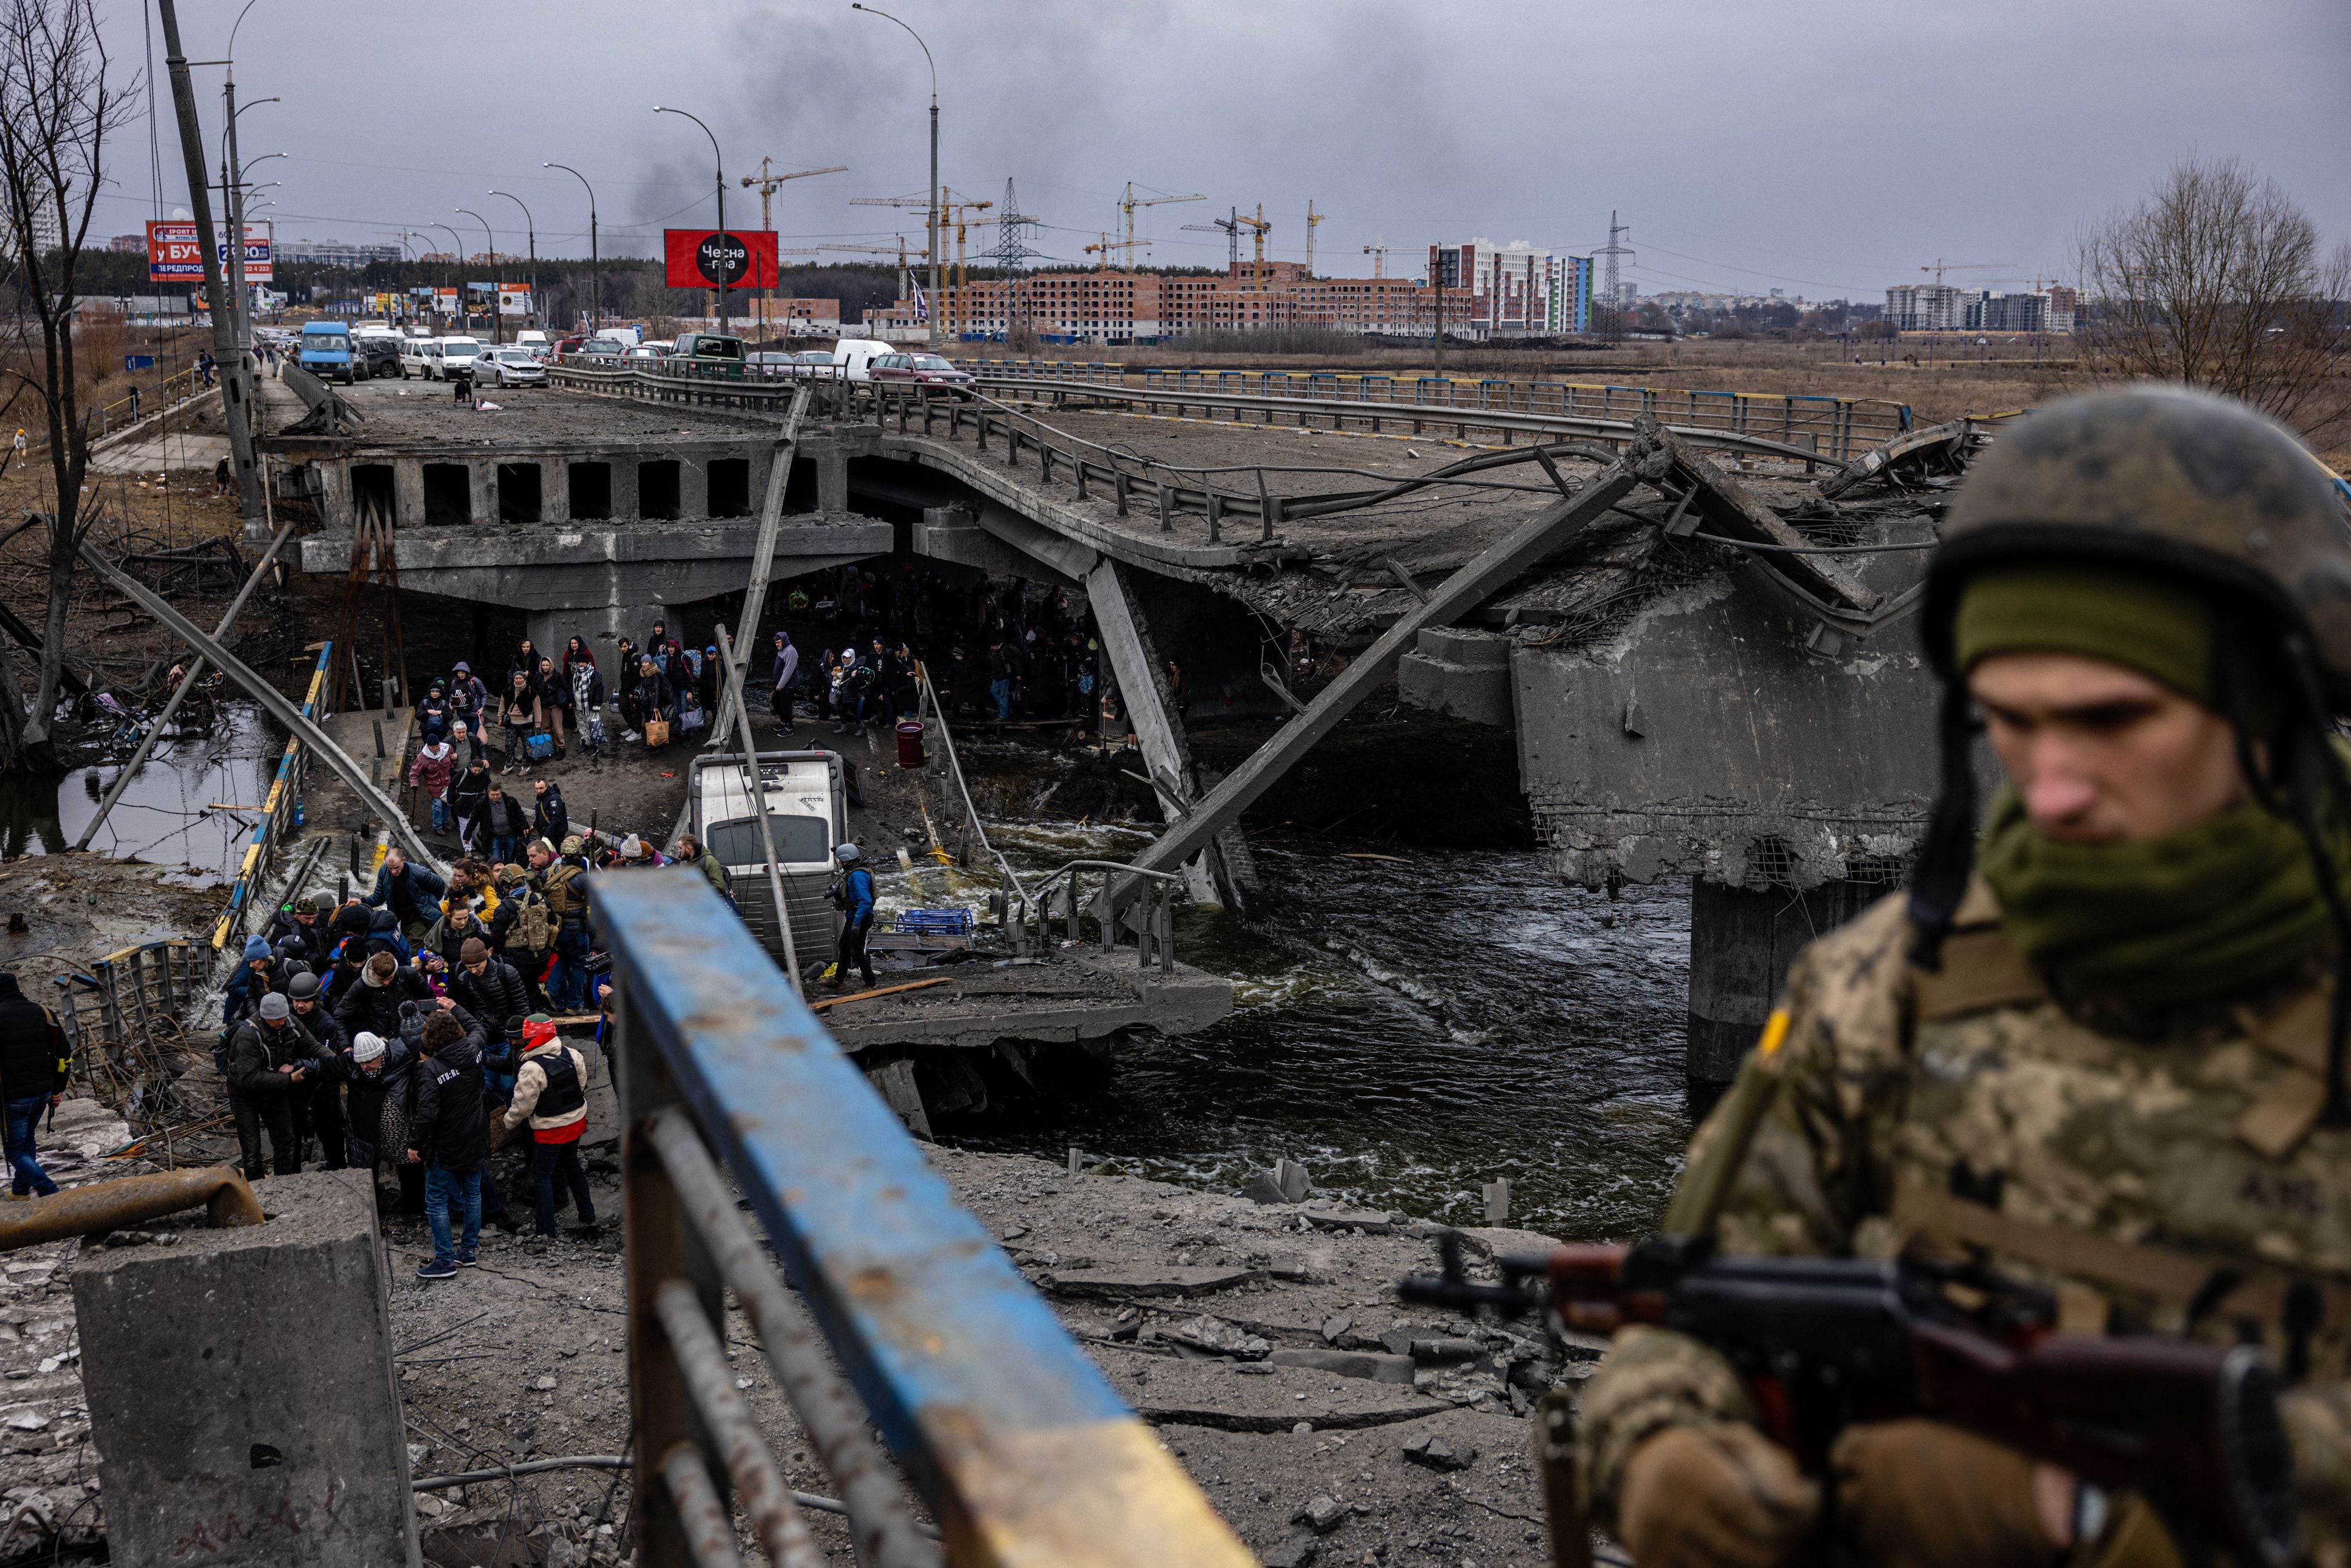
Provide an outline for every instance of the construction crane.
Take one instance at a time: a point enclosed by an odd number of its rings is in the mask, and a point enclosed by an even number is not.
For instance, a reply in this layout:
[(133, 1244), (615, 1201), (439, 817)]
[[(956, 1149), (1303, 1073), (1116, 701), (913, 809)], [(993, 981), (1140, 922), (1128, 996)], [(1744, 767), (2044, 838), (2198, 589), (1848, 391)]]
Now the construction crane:
[[(762, 206), (762, 231), (774, 233), (771, 209), (772, 196), (779, 186), (791, 180), (840, 172), (847, 172), (848, 166), (831, 166), (825, 168), (777, 173), (772, 171), (770, 158), (763, 156), (758, 175), (742, 175), (740, 183), (743, 188), (757, 187), (760, 192)], [(775, 292), (771, 286), (764, 291), (761, 319), (763, 326), (771, 319)]]
[(1383, 236), (1372, 244), (1363, 246), (1363, 252), (1374, 256), (1374, 278), (1384, 277), (1384, 256), (1394, 248)]
[(1131, 270), (1135, 264), (1135, 251), (1138, 244), (1148, 244), (1137, 240), (1134, 230), (1134, 214), (1137, 208), (1174, 203), (1185, 203), (1206, 200), (1204, 194), (1193, 193), (1139, 198), (1135, 196), (1134, 183), (1130, 180), (1119, 205), (1123, 220), (1123, 235), (1118, 247), (1123, 250), (1125, 267)]
[(1310, 278), (1314, 276), (1314, 232), (1319, 224), (1326, 219), (1329, 214), (1316, 213), (1311, 197), (1307, 205), (1306, 222), (1307, 231), (1305, 275)]
[(772, 231), (771, 201), (776, 189), (790, 180), (847, 171), (849, 166), (831, 166), (824, 168), (776, 173), (770, 172), (770, 158), (763, 156), (758, 175), (742, 175), (740, 183), (744, 188), (758, 187), (762, 200), (762, 230)]
[(1235, 212), (1233, 217), (1238, 225), (1249, 226), (1253, 232), (1254, 253), (1252, 276), (1261, 279), (1266, 274), (1265, 264), (1265, 239), (1273, 224), (1262, 217), (1262, 203), (1256, 207), (1255, 215), (1241, 215)]
[(1221, 232), (1227, 235), (1228, 242), (1228, 272), (1238, 272), (1238, 237), (1241, 225), (1236, 208), (1231, 217), (1214, 219), (1207, 225), (1184, 225), (1184, 230), (1194, 232)]
[(1120, 248), (1128, 242), (1112, 242), (1107, 232), (1100, 232), (1099, 242), (1082, 247), (1084, 254), (1100, 254), (1103, 259), (1102, 265), (1105, 269), (1108, 266), (1108, 256), (1111, 251)]
[(1922, 272), (1933, 272), (1938, 287), (1942, 285), (1944, 272), (1955, 270), (1993, 270), (2018, 266), (2013, 262), (1989, 264), (1955, 264), (1948, 263), (1939, 258), (1930, 266), (1922, 265), (1919, 268)]

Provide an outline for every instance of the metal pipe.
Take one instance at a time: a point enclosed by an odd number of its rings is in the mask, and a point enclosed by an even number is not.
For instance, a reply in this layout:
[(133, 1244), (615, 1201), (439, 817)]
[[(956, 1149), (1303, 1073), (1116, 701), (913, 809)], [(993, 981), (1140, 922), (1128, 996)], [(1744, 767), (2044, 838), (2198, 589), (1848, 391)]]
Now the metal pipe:
[(375, 813), (385, 821), (409, 858), (438, 870), (445, 870), (402, 812), (328, 735), (285, 695), (196, 627), (166, 601), (110, 562), (86, 539), (79, 551), (82, 559), (111, 585), (208, 657), (286, 727), (301, 737)]
[(725, 1180), (683, 1107), (672, 1105), (650, 1117), (645, 1128), (683, 1207), (768, 1351), (771, 1367), (843, 1497), (862, 1562), (881, 1568), (935, 1568), (939, 1562), (870, 1437), (870, 1420), (861, 1402), (834, 1370), (808, 1317), (789, 1293), (768, 1253), (743, 1221)]
[(776, 1568), (827, 1568), (826, 1557), (814, 1542), (789, 1496), (773, 1458), (733, 1379), (721, 1345), (693, 1285), (674, 1277), (659, 1285), (654, 1304), (692, 1402), (717, 1446), (735, 1487), (741, 1495), (761, 1547)]
[[(76, 851), (85, 850), (152, 749), (155, 743), (206, 668), (206, 661), (200, 653), (192, 661), (183, 679), (100, 801), (96, 813), (73, 847)], [(295, 525), (291, 519), (280, 528), (242, 589), (216, 626), (214, 634), (215, 641), (225, 637), (246, 601), (274, 561), (277, 552), (289, 537)]]
[(674, 1444), (664, 1457), (659, 1469), (676, 1510), (678, 1521), (696, 1568), (742, 1568), (728, 1511), (720, 1500), (700, 1452), (689, 1442)]
[(0, 1214), (0, 1252), (107, 1231), (204, 1206), (210, 1228), (262, 1225), (265, 1214), (243, 1174), (225, 1166), (172, 1171), (128, 1177), (68, 1189)]
[(733, 641), (725, 623), (716, 623), (715, 630), (723, 658), (724, 691), (742, 746), (747, 803), (759, 823), (769, 889), (776, 912), (787, 977), (796, 994), (806, 999), (791, 926), (791, 916), (758, 757), (758, 745), (742, 696), (742, 667), (735, 656)]

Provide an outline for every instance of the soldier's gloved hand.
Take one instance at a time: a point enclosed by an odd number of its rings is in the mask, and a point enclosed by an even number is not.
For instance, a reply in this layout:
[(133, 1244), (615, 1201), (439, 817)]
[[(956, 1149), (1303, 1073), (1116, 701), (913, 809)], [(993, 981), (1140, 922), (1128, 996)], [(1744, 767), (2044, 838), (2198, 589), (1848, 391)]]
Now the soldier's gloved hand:
[(1640, 1568), (1777, 1568), (1794, 1560), (1817, 1515), (1818, 1488), (1802, 1476), (1792, 1458), (1754, 1428), (1739, 1422), (1669, 1427), (1640, 1445), (1625, 1467), (1617, 1510), (1618, 1534)]
[(1838, 1530), (1861, 1560), (1882, 1568), (2052, 1568), (2065, 1555), (2061, 1541), (2070, 1539), (2071, 1482), (2047, 1467), (2046, 1502), (2036, 1492), (2034, 1462), (2012, 1449), (1952, 1427), (1917, 1418), (1851, 1427), (1839, 1436), (1830, 1453)]

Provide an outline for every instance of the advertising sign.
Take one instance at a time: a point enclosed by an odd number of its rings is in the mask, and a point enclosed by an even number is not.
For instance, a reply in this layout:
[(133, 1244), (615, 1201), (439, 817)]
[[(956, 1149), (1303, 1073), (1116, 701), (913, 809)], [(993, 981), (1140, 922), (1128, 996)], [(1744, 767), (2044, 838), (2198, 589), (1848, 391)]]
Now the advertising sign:
[(778, 266), (777, 235), (768, 231), (664, 230), (666, 287), (690, 288), (737, 287), (766, 288), (776, 287)]
[[(204, 260), (193, 222), (172, 220), (150, 220), (145, 224), (151, 282), (200, 283), (204, 277)], [(266, 226), (246, 225), (243, 277), (247, 284), (274, 281), (270, 236)], [(220, 257), (225, 277), (228, 260), (225, 245)]]
[(458, 295), (455, 289), (435, 289), (432, 291), (434, 310), (438, 315), (455, 316), (458, 312)]
[(508, 283), (500, 285), (497, 293), (497, 309), (502, 317), (527, 317), (532, 313), (531, 297), (528, 285)]

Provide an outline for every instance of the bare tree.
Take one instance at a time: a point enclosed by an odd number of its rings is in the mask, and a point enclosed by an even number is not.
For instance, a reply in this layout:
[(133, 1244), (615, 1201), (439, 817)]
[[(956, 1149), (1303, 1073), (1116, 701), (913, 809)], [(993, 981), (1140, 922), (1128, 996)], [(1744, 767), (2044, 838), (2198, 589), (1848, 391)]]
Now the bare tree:
[(19, 771), (50, 767), (48, 724), (57, 698), (77, 553), (95, 513), (82, 497), (90, 451), (76, 362), (75, 318), (81, 303), (78, 273), (103, 176), (104, 144), (134, 97), (108, 79), (110, 64), (99, 36), (94, 0), (5, 0), (0, 5), (0, 219), (5, 219), (14, 295), (4, 373), (40, 406), (56, 500), (47, 526), (48, 593), (37, 685), (28, 720), (5, 656), (0, 658), (0, 768)]
[(2137, 208), (2115, 212), (2085, 232), (2075, 249), (2084, 317), (2081, 370), (2094, 378), (2173, 380), (2236, 396), (2312, 434), (2344, 419), (2346, 401), (2334, 379), (2338, 357), (2346, 344), (2346, 297), (2351, 297), (2351, 244), (2328, 253), (2309, 217), (2278, 185), (2233, 158), (2208, 162), (2192, 155), (2178, 162)]

